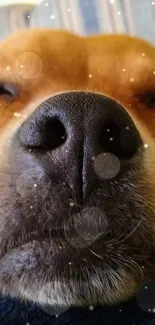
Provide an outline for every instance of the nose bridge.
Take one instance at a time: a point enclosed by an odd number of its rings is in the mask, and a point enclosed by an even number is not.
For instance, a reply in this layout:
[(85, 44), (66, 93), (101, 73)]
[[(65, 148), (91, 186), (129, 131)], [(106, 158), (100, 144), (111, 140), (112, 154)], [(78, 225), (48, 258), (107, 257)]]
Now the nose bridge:
[[(52, 107), (54, 107), (55, 114), (61, 121), (65, 127), (67, 136), (66, 141), (60, 148), (53, 153), (59, 163), (60, 168), (67, 183), (68, 183), (76, 197), (82, 199), (84, 186), (84, 178), (86, 174), (87, 165), (85, 167), (85, 161), (88, 166), (89, 157), (94, 153), (93, 148), (93, 136), (95, 136), (95, 132), (98, 116), (97, 112), (95, 112), (95, 102), (94, 100), (94, 106), (88, 95), (90, 94), (78, 92), (80, 93), (70, 92), (72, 93), (63, 94), (58, 97), (53, 98), (52, 103)], [(86, 146), (89, 141), (89, 148)]]
[(52, 105), (56, 108), (62, 123), (65, 125), (67, 136), (66, 142), (61, 146), (56, 154), (62, 170), (67, 182), (72, 189), (76, 197), (80, 198), (84, 198), (88, 187), (92, 186), (96, 181), (96, 177), (94, 167), (93, 157), (102, 152), (102, 148), (99, 147), (97, 140), (101, 129), (107, 116), (106, 110), (104, 110), (104, 104), (106, 104), (106, 98), (89, 93), (76, 93), (72, 92), (72, 93), (65, 94), (65, 106), (64, 103), (64, 95), (61, 99), (56, 98)]
[[(72, 92), (65, 95), (65, 106), (62, 98), (62, 106), (60, 100), (56, 97), (58, 107), (57, 111), (62, 123), (65, 125), (68, 137), (69, 144), (71, 149), (73, 144), (74, 146), (79, 145), (83, 146), (83, 151), (85, 148), (85, 144), (89, 143), (89, 147), (91, 154), (95, 154), (94, 145), (96, 149), (98, 148), (97, 143), (97, 139), (101, 129), (104, 123), (110, 116), (110, 111), (108, 107), (109, 101), (105, 96), (92, 93), (80, 92)], [(53, 102), (52, 106), (56, 107), (56, 102)]]

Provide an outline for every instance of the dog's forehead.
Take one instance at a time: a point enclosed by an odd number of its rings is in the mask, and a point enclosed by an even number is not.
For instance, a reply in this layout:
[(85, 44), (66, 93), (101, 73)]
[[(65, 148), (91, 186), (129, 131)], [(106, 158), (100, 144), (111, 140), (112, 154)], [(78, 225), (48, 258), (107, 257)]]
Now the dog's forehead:
[[(37, 92), (41, 91), (54, 92), (74, 89), (104, 92), (119, 99), (121, 89), (117, 87), (118, 94), (116, 94), (116, 86), (119, 77), (119, 82), (123, 85), (123, 89), (127, 87), (129, 93), (129, 82), (135, 81), (132, 87), (146, 87), (142, 83), (149, 84), (145, 73), (146, 69), (150, 80), (150, 72), (155, 70), (155, 50), (152, 45), (140, 39), (124, 35), (97, 35), (86, 37), (75, 35), (67, 31), (54, 30), (50, 29), (32, 29), (19, 32), (10, 36), (0, 43), (0, 80), (16, 82), (26, 90), (31, 91), (30, 87), (36, 85)], [(152, 78), (155, 78), (155, 74), (152, 73)], [(34, 95), (34, 87), (33, 89), (33, 97)]]
[(97, 35), (90, 37), (82, 37), (66, 31), (47, 29), (31, 29), (15, 33), (0, 43), (0, 58), (5, 58), (10, 60), (16, 60), (22, 54), (26, 52), (34, 52), (43, 58), (41, 59), (47, 61), (50, 54), (50, 58), (55, 55), (62, 60), (66, 60), (66, 65), (74, 57), (80, 55), (79, 65), (84, 55), (87, 63), (92, 57), (94, 61), (96, 56), (103, 60), (109, 59), (108, 62), (113, 62), (128, 58), (129, 56), (134, 55), (136, 60), (138, 60), (140, 55), (145, 59), (151, 60), (155, 58), (155, 50), (153, 46), (143, 40), (125, 35), (115, 35), (109, 34), (101, 35)]

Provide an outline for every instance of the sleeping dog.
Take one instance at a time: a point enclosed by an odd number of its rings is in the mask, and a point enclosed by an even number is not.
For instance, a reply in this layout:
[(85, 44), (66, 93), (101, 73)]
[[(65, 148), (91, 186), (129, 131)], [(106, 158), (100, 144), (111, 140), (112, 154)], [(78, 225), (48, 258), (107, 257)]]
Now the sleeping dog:
[(31, 29), (22, 31), (10, 36), (0, 44), (0, 134), (1, 138), (0, 147), (0, 293), (43, 304), (69, 306), (82, 306), (93, 304), (113, 304), (130, 298), (143, 281), (154, 278), (155, 270), (155, 155), (155, 48), (141, 39), (122, 35), (101, 35), (84, 38), (65, 31), (46, 29)]

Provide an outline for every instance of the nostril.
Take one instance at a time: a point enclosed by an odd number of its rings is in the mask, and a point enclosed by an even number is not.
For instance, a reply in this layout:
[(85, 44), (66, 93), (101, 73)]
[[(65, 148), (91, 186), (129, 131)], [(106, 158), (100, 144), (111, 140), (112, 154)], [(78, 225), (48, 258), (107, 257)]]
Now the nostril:
[(43, 121), (44, 120), (41, 121), (36, 119), (28, 120), (24, 123), (23, 124), (20, 130), (20, 138), (22, 142), (22, 144), (26, 146), (35, 148), (40, 149), (52, 150), (62, 145), (66, 140), (67, 136), (65, 128), (63, 124), (57, 117), (52, 117), (54, 118), (47, 118)]
[(107, 121), (104, 125), (100, 132), (98, 140), (99, 145), (104, 151), (109, 152), (115, 154), (118, 158), (127, 159), (131, 158), (137, 151), (140, 145), (139, 134), (135, 126), (130, 124), (118, 125), (117, 122), (113, 121)]
[(42, 139), (40, 146), (42, 148), (50, 150), (50, 149), (52, 150), (58, 147), (63, 144), (66, 140), (67, 137), (66, 132), (64, 126), (61, 121), (56, 118), (53, 118), (44, 125), (44, 129), (42, 131), (41, 129)]

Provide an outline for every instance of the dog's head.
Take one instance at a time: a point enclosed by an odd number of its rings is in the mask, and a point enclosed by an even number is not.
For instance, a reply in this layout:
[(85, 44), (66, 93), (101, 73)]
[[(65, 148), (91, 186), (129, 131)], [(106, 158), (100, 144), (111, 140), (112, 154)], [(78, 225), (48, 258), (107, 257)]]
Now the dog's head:
[(155, 111), (155, 48), (141, 40), (126, 36), (110, 35), (82, 38), (66, 32), (47, 30), (29, 30), (11, 36), (0, 44), (0, 99), (1, 125), (0, 160), (0, 291), (41, 303), (68, 305), (76, 305), (113, 303), (130, 297), (143, 280), (154, 277), (155, 221), (155, 173), (154, 169), (155, 159)]

